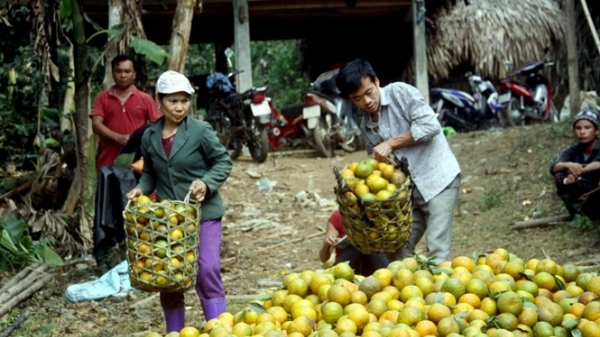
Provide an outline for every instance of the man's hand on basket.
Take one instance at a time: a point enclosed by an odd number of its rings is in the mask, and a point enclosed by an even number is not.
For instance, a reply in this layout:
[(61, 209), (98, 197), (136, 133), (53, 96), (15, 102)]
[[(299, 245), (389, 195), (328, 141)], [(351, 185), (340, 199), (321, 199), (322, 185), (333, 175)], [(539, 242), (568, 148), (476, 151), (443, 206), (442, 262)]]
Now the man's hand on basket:
[(207, 185), (202, 181), (198, 179), (194, 180), (190, 186), (190, 189), (189, 189), (191, 193), (195, 198), (198, 202), (202, 202), (205, 198), (207, 190)]
[(143, 192), (138, 188), (134, 188), (134, 189), (130, 191), (126, 194), (126, 198), (130, 200), (133, 200), (139, 196), (143, 194)]
[(393, 149), (391, 145), (386, 141), (384, 141), (379, 144), (373, 148), (372, 153), (374, 158), (380, 162), (384, 162), (388, 156), (392, 153)]

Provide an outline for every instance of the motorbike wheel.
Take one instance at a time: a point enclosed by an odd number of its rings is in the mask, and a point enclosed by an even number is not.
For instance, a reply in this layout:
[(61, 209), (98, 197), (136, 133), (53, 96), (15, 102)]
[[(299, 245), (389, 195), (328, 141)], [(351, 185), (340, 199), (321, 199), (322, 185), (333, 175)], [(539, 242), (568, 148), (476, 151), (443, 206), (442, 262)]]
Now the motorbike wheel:
[(366, 149), (364, 139), (363, 133), (359, 135), (355, 135), (354, 142), (355, 147), (355, 151), (359, 151), (364, 150)]
[(249, 151), (254, 161), (258, 163), (263, 163), (267, 159), (270, 146), (269, 145), (267, 130), (262, 126), (258, 126), (253, 135), (252, 136), (252, 140), (248, 144)]
[(328, 158), (332, 156), (333, 152), (333, 146), (329, 136), (327, 136), (328, 132), (324, 127), (325, 125), (324, 121), (320, 117), (319, 121), (313, 130), (313, 134), (315, 142), (316, 147), (319, 153), (323, 156)]
[(441, 108), (437, 117), (439, 122), (442, 127), (447, 126), (449, 126), (447, 121), (449, 117), (448, 116), (451, 112), (449, 108), (443, 107)]
[(551, 107), (549, 119), (551, 123), (556, 123), (560, 122), (560, 115), (558, 110), (553, 102), (551, 102)]
[(503, 111), (504, 115), (505, 123), (507, 127), (513, 127), (518, 125), (522, 125), (524, 121), (522, 113), (519, 108), (519, 101), (517, 97), (512, 97), (506, 107)]
[(231, 159), (235, 160), (235, 159), (239, 158), (242, 153), (243, 146), (241, 142), (237, 140), (234, 140), (232, 144), (233, 148), (233, 149), (228, 150), (229, 156), (230, 154)]

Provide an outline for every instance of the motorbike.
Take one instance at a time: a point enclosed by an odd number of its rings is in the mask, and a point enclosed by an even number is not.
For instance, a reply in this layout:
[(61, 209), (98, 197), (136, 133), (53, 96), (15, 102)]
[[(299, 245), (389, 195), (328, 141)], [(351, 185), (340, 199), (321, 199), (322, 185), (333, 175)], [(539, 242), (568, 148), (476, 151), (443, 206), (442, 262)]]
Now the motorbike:
[(325, 157), (331, 157), (334, 149), (338, 146), (348, 152), (364, 149), (364, 141), (358, 124), (357, 111), (348, 98), (342, 97), (340, 92), (335, 83), (335, 77), (338, 72), (338, 68), (321, 74), (311, 86), (303, 97), (304, 106), (302, 110), (302, 115), (306, 122), (306, 126), (313, 136), (315, 146), (321, 155)]
[(295, 148), (300, 146), (317, 149), (320, 155), (330, 157), (337, 146), (349, 152), (364, 149), (363, 140), (357, 121), (357, 111), (349, 100), (342, 98), (335, 84), (335, 77), (337, 70), (323, 73), (311, 86), (307, 92), (302, 95), (302, 102), (279, 110), (273, 108), (272, 123), (269, 132), (269, 139), (271, 147), (274, 151), (278, 151), (282, 143)]
[[(526, 66), (507, 76), (507, 78), (500, 80), (499, 85), (500, 90), (499, 101), (504, 107), (504, 117), (508, 126), (521, 125), (530, 120), (550, 120), (557, 123), (559, 120), (558, 112), (552, 101), (551, 85), (547, 77), (542, 74), (543, 69), (554, 64), (552, 61), (540, 61)], [(514, 79), (514, 77), (524, 77), (526, 78), (524, 83)]]
[(216, 72), (206, 76), (206, 87), (208, 91), (208, 96), (206, 109), (208, 113), (207, 122), (211, 124), (221, 142), (228, 150), (232, 159), (236, 159), (241, 155), (243, 146), (247, 146), (251, 156), (255, 162), (262, 163), (268, 158), (269, 146), (267, 128), (271, 121), (271, 107), (270, 102), (271, 98), (267, 96), (268, 85), (254, 87), (242, 93), (238, 93), (230, 78), (244, 70), (239, 70), (226, 74)]
[(498, 115), (501, 113), (502, 105), (498, 103), (498, 94), (494, 86), (489, 80), (485, 80), (479, 75), (468, 72), (465, 76), (467, 76), (472, 95), (462, 91), (453, 89), (434, 88), (430, 90), (431, 106), (438, 117), (439, 122), (443, 126), (450, 126), (459, 131), (470, 131), (478, 129), (494, 121), (498, 120)]
[(272, 123), (268, 126), (269, 136), (269, 142), (273, 151), (278, 151), (283, 146), (288, 146), (292, 148), (297, 148), (301, 147), (310, 148), (315, 148), (312, 132), (308, 128), (303, 117), (302, 111), (304, 104), (300, 103), (284, 108), (280, 110), (273, 108)]

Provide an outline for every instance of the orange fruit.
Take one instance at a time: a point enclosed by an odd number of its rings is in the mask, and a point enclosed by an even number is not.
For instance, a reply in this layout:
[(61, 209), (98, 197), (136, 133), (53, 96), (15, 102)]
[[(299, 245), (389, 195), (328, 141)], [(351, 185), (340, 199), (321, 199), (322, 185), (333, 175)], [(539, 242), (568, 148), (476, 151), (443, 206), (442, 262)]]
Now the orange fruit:
[(438, 334), (437, 327), (435, 323), (431, 321), (427, 320), (423, 320), (419, 322), (416, 325), (414, 330), (422, 337), (429, 336), (437, 336)]
[(545, 272), (549, 273), (553, 275), (556, 275), (558, 270), (557, 265), (553, 260), (547, 259), (541, 259), (537, 264), (534, 270), (536, 274), (540, 273), (541, 272)]
[(435, 303), (431, 305), (427, 311), (427, 318), (431, 321), (437, 324), (442, 319), (448, 317), (452, 314), (450, 308), (447, 306), (440, 303)]
[(327, 297), (329, 301), (336, 302), (343, 306), (348, 305), (351, 301), (351, 294), (350, 290), (343, 286), (338, 284), (333, 284), (327, 292)]
[(288, 315), (288, 314), (283, 307), (279, 306), (273, 306), (267, 309), (267, 313), (271, 314), (274, 318), (275, 320), (281, 324), (282, 324), (287, 321)]
[(455, 299), (461, 297), (465, 292), (465, 287), (462, 282), (458, 279), (454, 278), (450, 278), (446, 280), (443, 282), (441, 291), (443, 292), (447, 292), (453, 295)]
[(369, 321), (370, 319), (369, 313), (368, 311), (364, 309), (360, 308), (350, 312), (347, 317), (356, 324), (358, 330), (362, 330)]
[(345, 318), (347, 319), (340, 319), (337, 323), (335, 329), (339, 336), (340, 335), (344, 333), (351, 333), (354, 335), (356, 334), (358, 330), (356, 325), (352, 320)]
[(533, 282), (537, 284), (539, 288), (543, 288), (552, 291), (556, 285), (556, 282), (554, 278), (550, 273), (543, 271), (542, 272), (536, 273), (533, 279)]
[(409, 326), (415, 326), (419, 322), (425, 320), (425, 315), (423, 311), (416, 307), (410, 306), (405, 306), (400, 313), (398, 319), (398, 323), (403, 323)]
[(471, 258), (464, 256), (459, 256), (455, 258), (454, 258), (451, 265), (452, 268), (461, 267), (462, 267), (466, 268), (469, 272), (473, 272), (473, 271), (475, 267), (475, 263)]
[(500, 254), (496, 253), (490, 253), (486, 258), (485, 264), (491, 267), (492, 268), (494, 268), (502, 262), (505, 261), (503, 257)]
[(200, 332), (197, 328), (193, 327), (184, 327), (183, 329), (179, 331), (179, 336), (182, 337), (196, 337), (200, 336)]
[(459, 298), (458, 303), (466, 303), (470, 305), (475, 309), (479, 309), (481, 305), (481, 301), (479, 297), (477, 295), (469, 293), (465, 293)]
[(368, 177), (373, 173), (374, 169), (372, 165), (366, 160), (364, 160), (357, 164), (354, 170), (354, 175), (359, 178), (364, 179)]
[(547, 301), (540, 304), (537, 311), (538, 315), (538, 321), (543, 321), (548, 323), (553, 326), (560, 325), (563, 319), (563, 311), (559, 304), (555, 303), (551, 301)]
[(382, 173), (382, 177), (389, 181), (391, 180), (395, 172), (395, 169), (393, 165), (385, 164), (383, 165), (385, 165), (382, 169), (380, 166), (380, 169)]

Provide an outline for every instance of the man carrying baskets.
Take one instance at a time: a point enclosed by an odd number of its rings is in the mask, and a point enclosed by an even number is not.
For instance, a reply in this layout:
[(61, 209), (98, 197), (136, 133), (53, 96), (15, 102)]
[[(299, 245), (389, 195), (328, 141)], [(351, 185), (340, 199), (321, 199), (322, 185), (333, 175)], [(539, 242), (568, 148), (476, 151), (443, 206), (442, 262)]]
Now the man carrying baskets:
[(427, 241), (428, 257), (435, 257), (434, 262), (438, 264), (449, 259), (454, 208), (458, 193), (461, 177), (460, 167), (450, 148), (433, 111), (425, 101), (421, 93), (414, 87), (402, 82), (396, 82), (379, 88), (379, 81), (369, 61), (357, 59), (344, 65), (337, 74), (336, 83), (342, 94), (348, 96), (357, 107), (364, 113), (361, 125), (368, 154), (383, 162), (392, 152), (397, 158), (406, 157), (415, 187), (412, 193), (413, 217), (412, 232), (406, 245), (390, 255), (392, 259), (397, 260), (414, 255), (416, 245), (427, 230)]
[[(224, 214), (223, 202), (218, 190), (228, 177), (232, 168), (232, 162), (226, 150), (221, 144), (209, 124), (188, 116), (192, 97), (194, 91), (188, 79), (182, 74), (172, 71), (167, 71), (160, 76), (156, 83), (156, 101), (164, 116), (146, 130), (142, 138), (142, 154), (144, 161), (143, 172), (137, 187), (127, 194), (127, 198), (133, 199), (143, 194), (146, 195), (156, 189), (157, 201), (168, 200), (184, 200), (189, 192), (201, 205), (201, 217), (198, 236), (198, 272), (196, 280), (196, 291), (200, 299), (206, 320), (214, 318), (226, 311), (225, 293), (220, 273), (220, 245), (222, 232), (221, 219)], [(165, 316), (167, 332), (179, 332), (184, 326), (184, 294), (160, 292), (160, 300)]]

